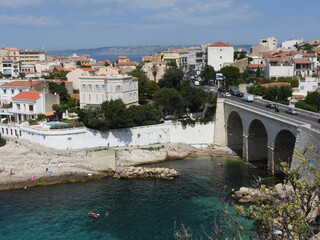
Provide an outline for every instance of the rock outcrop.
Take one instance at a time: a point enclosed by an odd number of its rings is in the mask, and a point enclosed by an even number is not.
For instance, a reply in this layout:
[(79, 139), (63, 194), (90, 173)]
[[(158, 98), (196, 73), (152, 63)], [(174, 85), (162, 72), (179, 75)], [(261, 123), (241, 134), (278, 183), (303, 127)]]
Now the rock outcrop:
[(121, 168), (117, 168), (113, 176), (113, 177), (118, 178), (152, 178), (171, 179), (175, 179), (173, 178), (181, 175), (180, 173), (173, 169), (165, 168), (154, 168), (134, 167), (125, 167)]

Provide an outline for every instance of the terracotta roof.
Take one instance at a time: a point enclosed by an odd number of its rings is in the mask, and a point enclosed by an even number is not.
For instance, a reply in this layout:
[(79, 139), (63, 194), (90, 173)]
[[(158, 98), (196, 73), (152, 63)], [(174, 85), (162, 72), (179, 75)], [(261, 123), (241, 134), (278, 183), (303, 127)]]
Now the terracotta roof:
[(273, 55), (273, 52), (259, 52), (259, 54), (260, 56), (265, 58), (270, 57), (274, 56)]
[(101, 75), (97, 75), (100, 76), (106, 76), (106, 74), (99, 74)]
[(128, 57), (124, 56), (118, 56), (118, 59), (126, 59)]
[(248, 64), (248, 68), (259, 68), (257, 67), (261, 68), (264, 68), (264, 64)]
[(72, 93), (71, 95), (70, 93), (70, 98), (76, 98), (78, 101), (80, 98), (80, 97), (79, 93)]
[(30, 81), (32, 82), (28, 81), (14, 81), (12, 82), (7, 83), (0, 85), (3, 86), (16, 86), (29, 87), (31, 83), (32, 86), (35, 86), (41, 82), (39, 81)]
[(269, 62), (280, 62), (287, 61), (291, 61), (291, 58), (284, 58), (276, 57), (274, 58), (268, 58), (269, 60)]
[(90, 65), (94, 66), (102, 66), (100, 65), (104, 66), (105, 62), (101, 61), (102, 62), (98, 62)]
[(58, 67), (57, 70), (60, 71), (71, 72), (71, 70), (67, 68), (62, 67)]
[(290, 85), (290, 83), (286, 82), (273, 82), (271, 83), (261, 84), (261, 86), (269, 88), (267, 87), (274, 87), (275, 86), (280, 87), (282, 85)]
[(9, 48), (4, 48), (5, 50), (14, 51), (19, 51), (19, 49), (14, 47), (7, 47)]
[(293, 62), (295, 63), (302, 64), (311, 64), (312, 63), (309, 59), (305, 58), (293, 58)]
[(43, 72), (53, 72), (53, 70), (51, 69), (47, 69), (45, 70), (41, 71)]
[(117, 66), (124, 66), (131, 65), (129, 66), (133, 65), (136, 66), (139, 64), (136, 62), (125, 62), (121, 63), (118, 63)]
[(316, 57), (315, 53), (305, 53), (304, 52), (303, 57)]
[(52, 111), (44, 113), (45, 116), (52, 116), (56, 114), (56, 111)]
[(90, 59), (86, 58), (85, 59), (81, 59), (78, 61), (83, 62), (90, 62)]
[(13, 99), (21, 99), (36, 100), (40, 98), (40, 92), (26, 91), (22, 91), (22, 92), (13, 97)]
[(94, 72), (97, 70), (91, 68), (79, 68), (82, 69), (83, 71)]
[(120, 71), (121, 69), (111, 66), (108, 66), (106, 67), (114, 70)]
[(208, 46), (209, 47), (233, 47), (228, 43), (224, 43), (220, 41), (216, 42)]
[(285, 51), (280, 53), (279, 52), (278, 56), (283, 57), (281, 56), (287, 55), (290, 53), (287, 51)]

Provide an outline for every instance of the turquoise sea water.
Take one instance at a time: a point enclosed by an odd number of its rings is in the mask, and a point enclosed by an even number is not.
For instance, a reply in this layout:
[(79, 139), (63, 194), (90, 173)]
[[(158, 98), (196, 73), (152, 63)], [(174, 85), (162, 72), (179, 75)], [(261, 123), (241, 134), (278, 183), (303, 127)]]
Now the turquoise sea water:
[[(174, 180), (148, 179), (119, 179), (109, 178), (81, 183), (59, 184), (61, 185), (31, 187), (27, 190), (0, 191), (0, 239), (85, 239), (121, 239), (162, 240), (173, 239), (174, 226), (175, 222), (178, 229), (181, 223), (192, 231), (195, 240), (204, 235), (202, 228), (209, 232), (213, 230), (215, 216), (218, 223), (225, 227), (224, 216), (221, 210), (219, 198), (224, 195), (230, 200), (230, 192), (232, 188), (238, 188), (242, 186), (250, 186), (250, 182), (258, 171), (240, 160), (202, 158), (204, 159), (188, 159), (177, 161), (171, 161), (153, 166), (174, 168), (183, 174)], [(244, 228), (243, 239), (248, 239), (250, 235), (254, 234), (255, 230), (252, 222), (241, 218), (240, 223)], [(101, 215), (96, 219), (89, 214), (89, 209)], [(218, 167), (219, 160), (224, 162), (223, 167)], [(230, 208), (231, 214), (236, 215), (234, 209)], [(222, 189), (227, 185), (225, 194)], [(110, 213), (106, 216), (106, 212)]]

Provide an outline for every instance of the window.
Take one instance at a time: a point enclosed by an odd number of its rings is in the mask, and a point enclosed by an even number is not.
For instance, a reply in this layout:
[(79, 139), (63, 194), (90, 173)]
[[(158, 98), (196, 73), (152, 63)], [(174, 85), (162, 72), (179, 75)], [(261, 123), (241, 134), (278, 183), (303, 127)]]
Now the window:
[(113, 87), (114, 86), (110, 85), (110, 92), (113, 92)]
[(95, 87), (95, 91), (99, 91), (99, 85), (96, 84)]
[(90, 95), (89, 93), (88, 98), (89, 104), (91, 101), (91, 93)]
[(18, 104), (16, 105), (18, 110), (20, 110), (21, 109), (20, 104)]
[(106, 101), (105, 100), (105, 94), (102, 94), (102, 102)]
[(303, 90), (304, 90), (304, 86), (301, 86), (300, 89)]
[(117, 85), (116, 88), (116, 92), (122, 92), (122, 86), (121, 85)]
[(220, 59), (222, 59), (222, 56), (220, 56)]
[(130, 81), (129, 85), (129, 88), (132, 89), (132, 83)]
[(129, 99), (131, 102), (132, 98), (132, 93), (130, 93), (129, 95)]
[(96, 103), (100, 102), (99, 101), (99, 97), (97, 93), (96, 95)]
[(82, 101), (85, 102), (85, 94), (82, 94)]
[(101, 90), (104, 91), (106, 90), (104, 89), (106, 89), (104, 84), (102, 85), (101, 86)]
[(29, 105), (29, 111), (33, 111), (34, 109), (33, 105)]
[[(90, 91), (92, 91), (92, 86), (93, 85), (89, 84), (88, 89)], [(89, 96), (90, 96), (90, 95), (89, 94)], [(90, 98), (89, 97), (89, 99), (90, 99)]]
[(11, 93), (14, 94), (14, 90), (11, 90)]
[(135, 101), (137, 99), (137, 95), (135, 91), (134, 96)]
[(82, 86), (82, 91), (86, 91), (86, 85), (84, 83)]
[(4, 94), (6, 94), (6, 89), (3, 90)]

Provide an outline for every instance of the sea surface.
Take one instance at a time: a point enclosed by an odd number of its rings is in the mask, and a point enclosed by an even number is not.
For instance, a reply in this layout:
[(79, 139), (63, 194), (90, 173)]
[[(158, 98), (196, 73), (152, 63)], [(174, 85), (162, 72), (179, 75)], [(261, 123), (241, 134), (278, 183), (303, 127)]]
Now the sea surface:
[[(229, 232), (221, 206), (220, 199), (230, 200), (230, 193), (232, 188), (238, 189), (243, 186), (250, 186), (254, 175), (264, 174), (251, 165), (240, 160), (230, 159), (208, 158), (200, 158), (171, 161), (151, 166), (174, 168), (183, 175), (173, 180), (151, 179), (122, 179), (108, 178), (79, 183), (73, 183), (33, 187), (26, 190), (0, 191), (0, 240), (7, 240), (28, 239), (32, 240), (43, 239), (73, 239), (88, 240), (97, 239), (124, 240), (128, 239), (147, 240), (168, 240), (173, 239), (174, 229), (179, 230), (182, 223), (193, 235), (193, 239), (205, 238), (204, 230), (208, 233), (212, 232), (214, 227), (214, 219), (225, 231)], [(240, 218), (238, 223), (245, 229), (241, 232), (243, 239), (249, 239), (250, 235), (257, 233), (252, 221)], [(96, 220), (90, 214), (90, 210), (100, 215)], [(228, 210), (236, 217), (236, 211), (231, 205)], [(270, 182), (277, 181), (270, 177), (265, 179)], [(219, 162), (225, 163), (222, 167), (217, 166)]]

